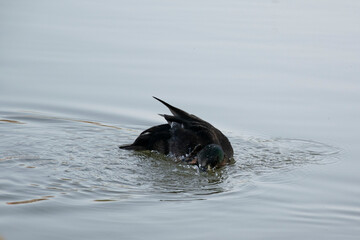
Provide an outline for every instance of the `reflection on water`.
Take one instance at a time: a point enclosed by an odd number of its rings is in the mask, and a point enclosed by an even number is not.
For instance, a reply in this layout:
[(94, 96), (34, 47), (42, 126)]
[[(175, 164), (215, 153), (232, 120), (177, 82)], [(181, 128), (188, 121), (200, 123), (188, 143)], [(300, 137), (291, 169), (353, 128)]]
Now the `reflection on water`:
[(44, 196), (44, 197), (36, 199), (27, 200), (21, 201), (8, 202), (6, 203), (10, 205), (19, 204), (24, 204), (37, 202), (47, 200), (52, 197), (54, 196)]
[(25, 124), (23, 122), (12, 120), (4, 119), (0, 119), (0, 122), (12, 123), (17, 124)]
[[(335, 159), (338, 150), (331, 146), (312, 141), (292, 139), (270, 139), (255, 137), (236, 136), (228, 133), (235, 152), (235, 162), (221, 169), (204, 173), (199, 172), (197, 167), (175, 162), (171, 159), (154, 152), (135, 152), (118, 149), (118, 145), (124, 144), (137, 136), (138, 131), (125, 126), (117, 126), (112, 124), (83, 120), (47, 116), (31, 113), (14, 113), (3, 117), (3, 122), (0, 126), (0, 130), (7, 141), (2, 141), (0, 148), (5, 149), (0, 156), (3, 179), (8, 179), (0, 184), (5, 193), (0, 199), (10, 205), (33, 203), (48, 200), (52, 197), (61, 199), (66, 202), (77, 201), (85, 201), (108, 202), (142, 198), (166, 201), (173, 201), (204, 200), (219, 194), (245, 191), (254, 176), (276, 171), (289, 171), (300, 165), (326, 163)], [(22, 171), (20, 177), (16, 172)], [(18, 125), (19, 120), (24, 124)], [(16, 181), (13, 176), (17, 176)]]

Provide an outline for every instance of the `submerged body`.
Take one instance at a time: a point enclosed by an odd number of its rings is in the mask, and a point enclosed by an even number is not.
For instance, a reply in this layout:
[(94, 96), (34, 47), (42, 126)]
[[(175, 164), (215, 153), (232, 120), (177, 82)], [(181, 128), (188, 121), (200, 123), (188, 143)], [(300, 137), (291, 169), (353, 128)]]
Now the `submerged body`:
[(211, 168), (220, 167), (229, 162), (233, 157), (233, 149), (227, 137), (220, 131), (207, 122), (195, 116), (175, 107), (155, 97), (153, 97), (168, 107), (173, 115), (161, 115), (166, 119), (168, 123), (152, 127), (142, 132), (134, 142), (133, 144), (121, 146), (119, 147), (123, 149), (134, 150), (154, 150), (160, 153), (172, 156), (189, 164), (198, 165), (200, 169), (205, 170)]

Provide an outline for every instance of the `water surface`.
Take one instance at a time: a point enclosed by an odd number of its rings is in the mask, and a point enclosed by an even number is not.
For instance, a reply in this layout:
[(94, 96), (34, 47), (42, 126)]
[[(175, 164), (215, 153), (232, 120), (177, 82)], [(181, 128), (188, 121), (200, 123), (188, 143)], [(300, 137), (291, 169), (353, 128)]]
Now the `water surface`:
[[(356, 239), (360, 233), (359, 142), (360, 99), (359, 70), (360, 57), (359, 4), (355, 1), (291, 1), (190, 1), (153, 1), (75, 1), (50, 2), (46, 1), (3, 1), (0, 11), (0, 239), (142, 239), (146, 238), (169, 239), (232, 239), (240, 237), (247, 239)], [(165, 122), (156, 113), (166, 113), (167, 109), (152, 98), (153, 94), (212, 123), (226, 134), (233, 145), (236, 162), (214, 172), (200, 173), (194, 166), (187, 166), (155, 153), (137, 153), (118, 149), (119, 145), (132, 142), (143, 129)]]

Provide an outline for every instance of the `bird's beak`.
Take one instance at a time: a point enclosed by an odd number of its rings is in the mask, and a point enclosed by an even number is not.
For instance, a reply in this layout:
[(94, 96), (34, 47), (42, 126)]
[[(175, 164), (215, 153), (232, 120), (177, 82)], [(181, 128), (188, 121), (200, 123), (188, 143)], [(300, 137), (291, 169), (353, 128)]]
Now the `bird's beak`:
[(206, 172), (210, 170), (211, 170), (211, 169), (210, 165), (204, 166), (200, 166), (198, 165), (200, 171), (202, 172)]
[(198, 165), (198, 161), (197, 160), (199, 159), (195, 158), (192, 158), (194, 159), (186, 159), (185, 162), (190, 165)]

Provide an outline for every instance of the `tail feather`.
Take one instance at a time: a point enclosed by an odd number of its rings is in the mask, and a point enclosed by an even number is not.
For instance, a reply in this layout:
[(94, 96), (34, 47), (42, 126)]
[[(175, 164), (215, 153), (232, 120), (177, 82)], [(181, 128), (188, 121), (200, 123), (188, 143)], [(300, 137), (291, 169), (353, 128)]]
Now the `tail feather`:
[(182, 124), (186, 122), (187, 121), (182, 121), (184, 120), (180, 118), (175, 116), (164, 114), (158, 114), (161, 116), (165, 118), (165, 119), (168, 123), (168, 124), (172, 125), (170, 124), (174, 122), (180, 123)]
[(173, 115), (177, 117), (186, 119), (191, 118), (190, 114), (180, 109), (175, 107), (160, 99), (154, 96), (152, 97), (154, 98), (162, 103), (170, 110)]

